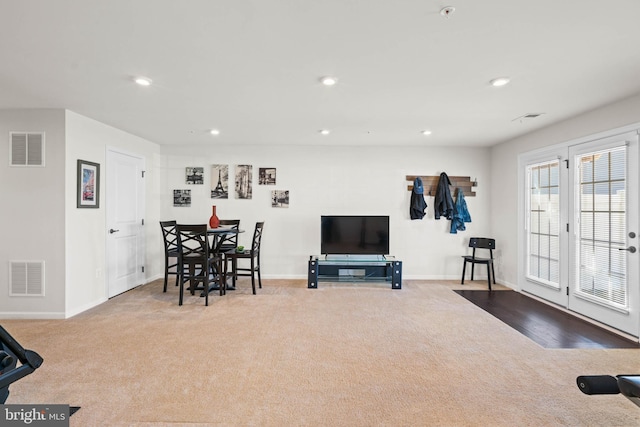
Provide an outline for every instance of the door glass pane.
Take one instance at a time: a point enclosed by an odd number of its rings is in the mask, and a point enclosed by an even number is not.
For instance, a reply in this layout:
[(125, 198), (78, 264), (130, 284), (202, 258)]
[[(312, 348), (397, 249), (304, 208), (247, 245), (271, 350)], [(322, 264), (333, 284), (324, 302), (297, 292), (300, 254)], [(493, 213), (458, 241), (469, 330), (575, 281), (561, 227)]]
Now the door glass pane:
[(628, 298), (626, 274), (626, 252), (619, 250), (625, 246), (626, 226), (626, 147), (622, 146), (613, 149), (582, 155), (577, 163), (581, 168), (579, 172), (580, 182), (577, 183), (580, 210), (577, 214), (580, 222), (577, 255), (578, 281), (576, 292), (598, 299), (605, 304), (624, 308), (628, 308)]
[(594, 186), (591, 184), (582, 184), (580, 194), (581, 194), (580, 203), (582, 212), (588, 212), (594, 210), (594, 203), (593, 205), (594, 198), (593, 194)]
[(529, 243), (527, 278), (543, 282), (548, 285), (559, 288), (559, 234), (560, 230), (559, 189), (559, 160), (528, 166), (529, 190), (527, 236)]

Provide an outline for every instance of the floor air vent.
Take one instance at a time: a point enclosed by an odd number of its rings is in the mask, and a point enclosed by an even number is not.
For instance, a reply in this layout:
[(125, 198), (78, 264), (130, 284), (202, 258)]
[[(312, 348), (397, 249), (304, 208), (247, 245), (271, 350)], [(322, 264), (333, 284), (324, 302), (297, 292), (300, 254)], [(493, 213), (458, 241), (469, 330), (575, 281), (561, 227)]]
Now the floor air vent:
[(44, 261), (10, 261), (10, 296), (44, 296)]
[(29, 166), (33, 167), (40, 166), (44, 166), (44, 132), (36, 133), (10, 132), (10, 148), (11, 166)]

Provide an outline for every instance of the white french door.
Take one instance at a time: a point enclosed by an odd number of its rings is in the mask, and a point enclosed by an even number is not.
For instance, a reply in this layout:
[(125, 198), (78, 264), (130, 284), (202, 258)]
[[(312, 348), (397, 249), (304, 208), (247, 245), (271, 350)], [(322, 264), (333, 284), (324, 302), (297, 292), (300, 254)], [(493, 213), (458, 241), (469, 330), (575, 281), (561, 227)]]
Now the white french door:
[(569, 148), (569, 157), (572, 168), (569, 183), (572, 193), (569, 203), (571, 222), (569, 238), (569, 308), (575, 311), (634, 336), (639, 336), (640, 305), (638, 236), (638, 135), (634, 132), (575, 146)]
[(526, 241), (524, 251), (526, 255), (524, 276), (521, 280), (521, 289), (561, 306), (567, 307), (568, 269), (562, 267), (566, 264), (567, 242), (566, 228), (567, 218), (566, 204), (562, 202), (567, 196), (567, 174), (566, 162), (561, 158), (566, 156), (566, 149), (556, 150), (529, 159), (530, 163), (526, 165), (525, 218)]
[(524, 211), (520, 283), (522, 290), (629, 334), (638, 337), (640, 329), (640, 253), (636, 251), (638, 244), (639, 155), (638, 150), (638, 135), (636, 131), (569, 146), (553, 148), (540, 154), (528, 155), (521, 164), (524, 180)]

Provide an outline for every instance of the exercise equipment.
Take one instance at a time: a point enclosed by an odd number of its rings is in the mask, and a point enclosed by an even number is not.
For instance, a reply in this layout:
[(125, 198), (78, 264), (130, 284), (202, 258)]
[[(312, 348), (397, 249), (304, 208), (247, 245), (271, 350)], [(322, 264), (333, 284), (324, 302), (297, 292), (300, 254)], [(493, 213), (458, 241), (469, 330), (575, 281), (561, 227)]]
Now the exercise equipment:
[(590, 395), (615, 394), (621, 394), (635, 404), (640, 407), (640, 374), (634, 374), (632, 375), (619, 375), (615, 376), (607, 375), (599, 375), (577, 376), (577, 382), (578, 388), (584, 393)]
[[(9, 385), (32, 373), (43, 363), (43, 359), (40, 355), (33, 351), (25, 349), (0, 325), (0, 404), (4, 404), (9, 394)], [(18, 361), (22, 364), (18, 367)]]

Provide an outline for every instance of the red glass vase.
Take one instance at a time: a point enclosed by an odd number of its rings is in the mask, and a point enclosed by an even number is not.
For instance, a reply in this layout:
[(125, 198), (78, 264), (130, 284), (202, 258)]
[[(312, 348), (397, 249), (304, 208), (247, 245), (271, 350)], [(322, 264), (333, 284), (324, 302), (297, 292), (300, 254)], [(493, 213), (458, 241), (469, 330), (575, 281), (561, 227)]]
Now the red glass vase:
[(217, 215), (216, 214), (216, 205), (212, 206), (212, 215), (209, 220), (209, 224), (210, 228), (218, 228), (220, 224), (220, 221)]

